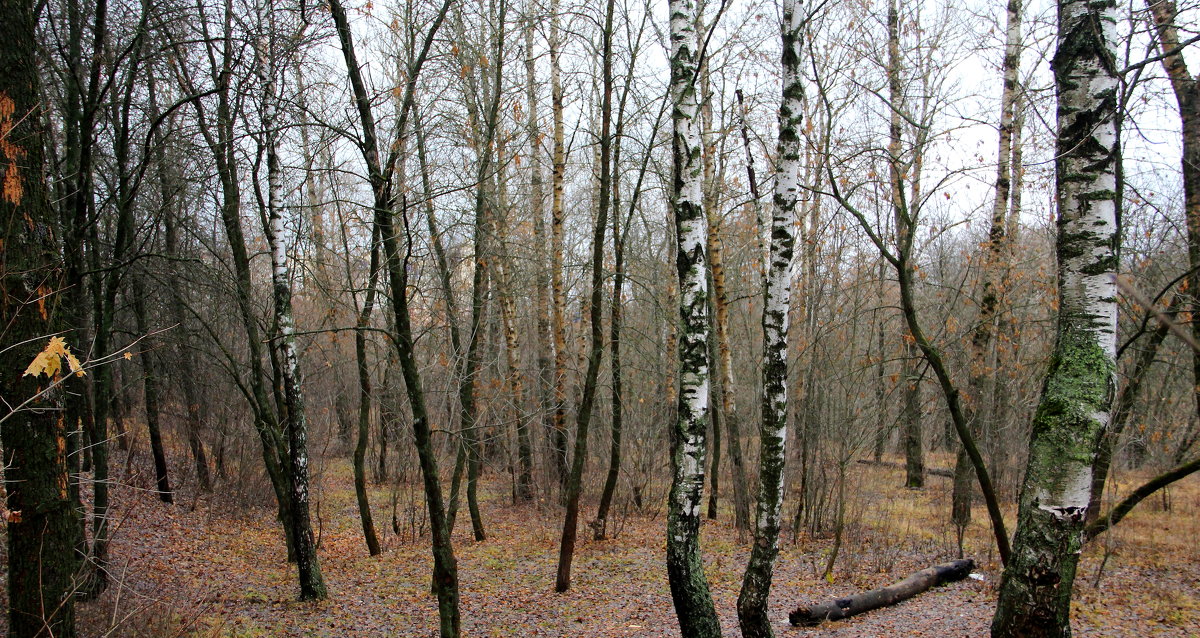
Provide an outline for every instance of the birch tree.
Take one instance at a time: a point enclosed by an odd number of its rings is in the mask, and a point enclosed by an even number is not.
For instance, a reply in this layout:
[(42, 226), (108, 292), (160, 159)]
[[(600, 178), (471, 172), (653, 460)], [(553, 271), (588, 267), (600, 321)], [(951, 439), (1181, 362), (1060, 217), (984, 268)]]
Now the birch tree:
[(669, 4), (670, 26), (670, 73), (669, 96), (672, 105), (673, 135), (673, 179), (670, 204), (675, 226), (675, 243), (680, 327), (678, 336), (679, 392), (671, 445), (673, 475), (668, 504), (667, 537), (667, 567), (674, 605), (683, 635), (692, 638), (720, 636), (720, 627), (703, 567), (699, 543), (709, 405), (708, 300), (706, 240), (708, 223), (702, 207), (702, 167), (697, 76), (702, 61), (696, 32), (697, 8), (693, 0), (671, 0)]
[(1116, 290), (1119, 225), (1118, 176), (1119, 152), (1117, 38), (1118, 5), (1112, 1), (1059, 0), (1057, 49), (1053, 62), (1057, 92), (1056, 193), (1058, 208), (1058, 300), (1057, 339), (1035, 416), (1012, 553), (1005, 570), (992, 629), (993, 636), (1070, 636), (1070, 600), (1081, 549), (1097, 442), (1109, 422), (1114, 390), (1117, 309)]
[(783, 0), (781, 34), (782, 99), (779, 111), (778, 156), (767, 270), (765, 274), (762, 321), (763, 335), (762, 386), (760, 436), (760, 466), (756, 518), (755, 537), (737, 604), (739, 624), (745, 638), (773, 638), (773, 632), (768, 612), (768, 602), (781, 525), (788, 408), (788, 337), (791, 291), (791, 271), (795, 238), (795, 220), (799, 197), (802, 143), (800, 135), (804, 110), (801, 62), (803, 20), (795, 0)]
[(283, 215), (282, 170), (278, 153), (280, 124), (276, 83), (278, 60), (284, 53), (278, 49), (287, 44), (276, 31), (275, 16), (272, 11), (266, 18), (267, 33), (263, 35), (255, 51), (260, 57), (257, 68), (262, 86), (262, 150), (265, 154), (267, 184), (265, 236), (270, 250), (273, 300), (279, 352), (281, 359), (281, 379), (286, 410), (285, 420), (292, 536), (295, 549), (301, 600), (325, 599), (327, 593), (317, 557), (309, 510), (307, 422), (299, 359), (296, 342), (288, 252), (292, 237)]

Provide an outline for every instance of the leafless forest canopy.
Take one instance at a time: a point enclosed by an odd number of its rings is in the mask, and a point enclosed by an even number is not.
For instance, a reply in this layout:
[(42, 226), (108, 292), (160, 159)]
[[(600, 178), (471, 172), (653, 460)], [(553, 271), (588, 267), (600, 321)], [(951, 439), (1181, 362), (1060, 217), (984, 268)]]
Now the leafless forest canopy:
[[(1128, 513), (1192, 489), (1200, 444), (1200, 89), (1196, 3), (1119, 2), (723, 0), (365, 0), (0, 0), (3, 71), (0, 87), (0, 161), (4, 184), (0, 344), (4, 485), (0, 513), (6, 520), (10, 637), (100, 635), (95, 606), (120, 592), (129, 519), (150, 526), (139, 507), (269, 513), (292, 597), (335, 600), (329, 544), (370, 557), (418, 545), (431, 625), (390, 629), (456, 636), (482, 626), (459, 606), (476, 559), (455, 559), (465, 545), (514, 542), (504, 507), (553, 524), (557, 592), (570, 589), (577, 543), (661, 543), (682, 634), (706, 637), (735, 621), (719, 577), (716, 613), (699, 556), (701, 526), (739, 544), (737, 621), (744, 636), (773, 636), (765, 606), (780, 545), (813, 543), (812, 581), (853, 572), (867, 522), (883, 538), (941, 534), (919, 568), (965, 554), (992, 576), (1000, 603), (993, 635), (1062, 635), (1080, 548), (1092, 552)], [(1019, 573), (1033, 561), (1065, 580), (1065, 608), (1051, 605)], [(882, 508), (879, 493), (905, 485), (921, 505)], [(1061, 632), (1034, 633), (1034, 619)]]

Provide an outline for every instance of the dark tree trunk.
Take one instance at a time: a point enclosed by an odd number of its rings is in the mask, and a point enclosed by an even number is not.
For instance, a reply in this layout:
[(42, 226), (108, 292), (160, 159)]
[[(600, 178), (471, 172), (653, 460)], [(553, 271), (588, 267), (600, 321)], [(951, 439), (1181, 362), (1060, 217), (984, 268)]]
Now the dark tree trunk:
[(587, 456), (588, 433), (596, 392), (597, 380), (603, 354), (603, 315), (602, 298), (604, 275), (604, 244), (610, 211), (612, 188), (612, 97), (613, 83), (612, 60), (613, 21), (615, 9), (615, 0), (607, 0), (602, 38), (602, 72), (599, 197), (593, 238), (592, 255), (590, 309), (590, 333), (591, 340), (581, 400), (577, 411), (574, 453), (567, 487), (566, 510), (560, 548), (555, 590), (560, 593), (570, 588), (572, 562), (578, 529), (579, 502), (582, 490), (582, 476)]
[[(147, 348), (141, 353), (142, 376), (147, 428), (149, 433), (151, 451), (154, 465), (157, 491), (159, 498), (165, 503), (173, 503), (173, 498), (162, 441), (159, 417), (160, 408), (159, 403), (160, 384), (155, 351), (151, 348)], [(132, 287), (133, 301), (138, 335), (149, 335), (150, 329), (146, 306), (146, 291), (140, 274), (133, 275)]]
[[(386, 162), (381, 161), (373, 110), (355, 53), (351, 28), (340, 0), (330, 0), (329, 5), (339, 38), (363, 135), (362, 152), (367, 165), (374, 201), (374, 223), (379, 232), (394, 310), (392, 321), (393, 347), (399, 359), (410, 404), (414, 439), (421, 471), (432, 540), (433, 568), (432, 588), (438, 600), (440, 632), (442, 638), (456, 638), (461, 631), (458, 604), (459, 595), (456, 560), (454, 555), (438, 471), (436, 453), (432, 445), (430, 424), (419, 367), (415, 356), (413, 335), (408, 303), (406, 256), (401, 251), (393, 221), (391, 182), (394, 163), (390, 157)], [(443, 22), (452, 0), (445, 0), (428, 28), (418, 56), (407, 65), (401, 106), (397, 126), (397, 135), (404, 135), (415, 98), (416, 84), (435, 37)], [(401, 205), (403, 224), (408, 225), (407, 208)]]
[[(177, 358), (179, 369), (178, 378), (186, 405), (186, 433), (200, 491), (206, 493), (211, 490), (211, 478), (201, 433), (203, 426), (200, 407), (201, 397), (196, 381), (193, 354), (188, 343), (190, 336), (187, 326), (187, 313), (183, 285), (178, 273), (176, 263), (168, 264), (166, 276), (169, 296), (168, 302), (170, 315), (177, 327), (179, 348)], [(178, 262), (180, 255), (178, 243), (178, 219), (182, 214), (175, 202), (175, 194), (179, 184), (168, 167), (165, 150), (167, 141), (165, 134), (155, 140), (155, 162), (157, 163), (161, 212), (165, 229), (165, 249), (168, 257)], [(148, 85), (153, 117), (158, 118), (154, 77), (151, 72)]]
[[(3, 225), (4, 253), (0, 263), (0, 324), (5, 326), (5, 341), (16, 345), (3, 354), (0, 392), (12, 405), (31, 399), (0, 423), (7, 508), (19, 516), (7, 515), (8, 563), (7, 596), (8, 634), (10, 638), (32, 638), (48, 631), (58, 638), (75, 637), (74, 587), (79, 565), (77, 550), (81, 521), (71, 491), (68, 456), (71, 446), (63, 413), (63, 386), (50, 387), (50, 378), (21, 374), (45, 346), (45, 339), (67, 327), (55, 294), (63, 284), (63, 266), (54, 237), (53, 214), (45, 179), (44, 148), (35, 7), (29, 0), (0, 0), (0, 40), (0, 129), (0, 177), (4, 187), (0, 202), (0, 219), (19, 221)], [(77, 383), (63, 361), (67, 387)]]

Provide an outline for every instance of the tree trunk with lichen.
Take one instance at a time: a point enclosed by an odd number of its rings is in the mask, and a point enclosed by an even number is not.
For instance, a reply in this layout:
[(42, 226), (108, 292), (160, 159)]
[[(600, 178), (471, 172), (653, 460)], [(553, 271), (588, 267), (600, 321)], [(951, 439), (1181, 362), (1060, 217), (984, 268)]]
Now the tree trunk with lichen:
[(992, 636), (1069, 636), (1071, 593), (1082, 544), (1097, 444), (1108, 422), (1113, 399), (1117, 317), (1116, 286), (1119, 203), (1117, 198), (1119, 153), (1117, 41), (1115, 34), (1120, 12), (1115, 1), (1060, 0), (1058, 47), (1052, 63), (1059, 97), (1056, 165), (1058, 213), (1059, 311), (1056, 342), (1035, 417), (1012, 554), (1003, 576)]
[(762, 323), (763, 335), (762, 388), (760, 438), (760, 466), (754, 542), (737, 603), (739, 625), (745, 638), (772, 638), (774, 634), (768, 612), (768, 602), (781, 525), (788, 408), (788, 337), (791, 291), (791, 271), (795, 240), (795, 222), (800, 190), (801, 150), (800, 134), (803, 115), (803, 92), (801, 62), (803, 19), (795, 0), (784, 0), (781, 26), (782, 54), (781, 59), (783, 86), (779, 117), (778, 156), (768, 262), (764, 285)]
[(673, 182), (670, 200), (676, 232), (676, 264), (679, 287), (679, 324), (678, 337), (679, 385), (677, 409), (671, 436), (672, 477), (667, 516), (667, 567), (674, 605), (683, 635), (692, 638), (707, 638), (720, 635), (720, 627), (703, 567), (699, 542), (707, 436), (709, 397), (707, 254), (705, 249), (707, 220), (702, 207), (702, 162), (698, 114), (697, 75), (701, 62), (695, 25), (697, 8), (693, 0), (671, 0), (669, 4), (670, 26), (670, 74), (669, 97), (673, 106)]
[[(71, 494), (68, 456), (71, 446), (63, 413), (64, 387), (50, 388), (46, 377), (20, 374), (45, 346), (45, 339), (67, 327), (56, 296), (65, 273), (53, 233), (54, 217), (44, 175), (43, 142), (34, 2), (23, 0), (0, 0), (0, 31), (5, 43), (0, 52), (0, 138), (0, 219), (21, 221), (5, 225), (2, 236), (5, 253), (0, 269), (0, 314), (6, 342), (16, 344), (4, 352), (0, 375), (0, 393), (14, 404), (29, 398), (33, 401), (0, 421), (6, 499), (0, 506), (6, 506), (8, 571), (7, 590), (8, 637), (32, 638), (47, 631), (58, 638), (75, 637), (74, 587), (79, 563), (76, 547), (82, 523)], [(76, 381), (67, 378), (67, 388)]]

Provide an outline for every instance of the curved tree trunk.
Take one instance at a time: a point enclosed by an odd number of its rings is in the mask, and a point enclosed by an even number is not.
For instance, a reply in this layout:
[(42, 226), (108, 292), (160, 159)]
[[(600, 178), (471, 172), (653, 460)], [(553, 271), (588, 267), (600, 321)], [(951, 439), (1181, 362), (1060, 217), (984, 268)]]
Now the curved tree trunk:
[(993, 636), (1070, 636), (1069, 616), (1072, 587), (1083, 541), (1084, 518), (1089, 501), (1096, 445), (1109, 420), (1114, 391), (1117, 309), (1116, 297), (1117, 241), (1119, 231), (1118, 168), (1119, 161), (1118, 80), (1116, 26), (1120, 18), (1117, 3), (1060, 0), (1058, 47), (1053, 63), (1059, 98), (1056, 164), (1058, 212), (1059, 308), (1056, 343), (1034, 421), (1012, 555), (1005, 569), (992, 628)]
[(602, 293), (604, 286), (604, 245), (612, 196), (612, 96), (613, 84), (612, 61), (613, 20), (616, 0), (607, 0), (602, 38), (602, 74), (599, 189), (597, 214), (593, 236), (590, 307), (590, 345), (582, 395), (576, 418), (575, 444), (568, 484), (566, 506), (555, 590), (561, 593), (570, 587), (571, 570), (578, 525), (579, 502), (582, 490), (582, 476), (587, 454), (588, 432), (593, 410), (598, 376), (604, 349)]
[[(374, 223), (379, 230), (394, 310), (392, 321), (393, 346), (400, 362), (412, 413), (414, 439), (421, 471), (432, 540), (433, 568), (433, 589), (438, 601), (441, 638), (456, 638), (461, 630), (457, 568), (445, 508), (419, 367), (415, 357), (413, 334), (408, 303), (406, 256), (401, 252), (393, 220), (391, 184), (393, 161), (381, 162), (373, 110), (355, 53), (352, 34), (344, 8), (339, 0), (330, 0), (329, 7), (337, 30), (363, 133), (363, 155), (368, 167), (374, 202)], [(444, 0), (426, 32), (421, 51), (407, 66), (403, 98), (397, 125), (397, 135), (404, 135), (415, 98), (416, 83), (433, 41), (444, 20), (452, 0)]]
[(355, 337), (356, 368), (359, 387), (359, 401), (356, 428), (356, 442), (353, 454), (353, 468), (356, 499), (365, 541), (370, 556), (380, 555), (381, 550), (371, 511), (366, 482), (366, 456), (369, 443), (370, 420), (372, 397), (371, 379), (367, 356), (366, 330), (370, 325), (374, 306), (380, 268), (379, 230), (373, 227), (370, 260), (370, 272), (365, 293), (365, 298), (357, 317)]

